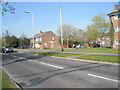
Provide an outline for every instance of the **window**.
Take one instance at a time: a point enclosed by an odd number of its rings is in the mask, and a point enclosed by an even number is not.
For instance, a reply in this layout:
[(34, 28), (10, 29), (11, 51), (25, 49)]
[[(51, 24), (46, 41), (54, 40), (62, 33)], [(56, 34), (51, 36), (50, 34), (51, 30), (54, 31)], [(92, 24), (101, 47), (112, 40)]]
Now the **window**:
[(41, 41), (41, 38), (38, 39)]
[(47, 46), (47, 43), (44, 43), (45, 46)]
[(120, 19), (120, 14), (118, 14), (118, 18)]
[(120, 14), (116, 15), (113, 17), (116, 19), (120, 19)]
[(37, 44), (36, 42), (35, 47), (38, 48), (39, 46), (38, 42)]
[(115, 41), (115, 45), (120, 45), (120, 39), (116, 39)]
[(36, 41), (38, 41), (38, 38), (36, 38)]
[(114, 19), (118, 19), (118, 15), (116, 15), (115, 14)]
[(105, 44), (104, 40), (102, 43), (103, 44)]
[(52, 40), (54, 40), (54, 37), (52, 37)]
[(116, 26), (118, 27), (114, 27), (115, 32), (119, 32), (120, 30), (120, 26)]

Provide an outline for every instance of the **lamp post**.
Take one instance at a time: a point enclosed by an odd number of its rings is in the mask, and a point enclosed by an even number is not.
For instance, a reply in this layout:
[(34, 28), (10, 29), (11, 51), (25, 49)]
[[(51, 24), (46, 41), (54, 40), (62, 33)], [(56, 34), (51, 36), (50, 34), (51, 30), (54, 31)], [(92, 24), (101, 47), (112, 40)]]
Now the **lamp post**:
[(31, 13), (32, 15), (32, 27), (33, 39), (33, 50), (35, 48), (34, 45), (34, 14), (29, 11), (24, 11), (24, 13)]
[(5, 47), (6, 43), (6, 38), (4, 30), (5, 30), (3, 26), (1, 26), (2, 33), (4, 42), (3, 46), (4, 45)]

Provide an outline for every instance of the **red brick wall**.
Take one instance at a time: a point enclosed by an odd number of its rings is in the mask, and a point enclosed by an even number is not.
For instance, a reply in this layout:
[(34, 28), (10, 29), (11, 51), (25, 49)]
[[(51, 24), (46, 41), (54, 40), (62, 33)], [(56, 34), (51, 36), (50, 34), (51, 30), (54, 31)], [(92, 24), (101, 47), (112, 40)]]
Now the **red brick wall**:
[(115, 32), (114, 35), (114, 39), (120, 39), (120, 32)]
[(114, 19), (114, 16), (111, 17), (113, 24), (114, 28), (116, 26), (120, 26), (120, 19)]
[[(51, 48), (51, 45), (49, 41), (58, 41), (58, 39), (57, 36), (54, 33), (50, 31), (47, 33), (42, 37), (42, 45), (43, 45), (43, 48)], [(55, 47), (55, 45), (58, 45), (59, 48), (59, 43), (57, 44), (57, 43), (53, 43), (53, 47)], [(54, 37), (54, 40), (52, 40), (52, 37)], [(45, 42), (47, 45), (45, 46)], [(54, 44), (56, 44), (54, 45)]]
[[(113, 15), (111, 18), (111, 19), (113, 23), (113, 25), (114, 27), (119, 26), (120, 26), (120, 19), (115, 19)], [(114, 39), (120, 39), (120, 32), (115, 32), (114, 35)], [(120, 45), (115, 45), (115, 40), (114, 43), (113, 47), (117, 49), (120, 49)]]

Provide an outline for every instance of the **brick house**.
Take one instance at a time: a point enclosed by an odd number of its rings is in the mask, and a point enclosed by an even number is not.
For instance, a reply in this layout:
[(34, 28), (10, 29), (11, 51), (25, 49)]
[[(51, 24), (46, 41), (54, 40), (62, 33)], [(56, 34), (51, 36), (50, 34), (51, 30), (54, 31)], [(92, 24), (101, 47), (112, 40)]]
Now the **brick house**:
[(118, 5), (114, 5), (114, 11), (108, 14), (108, 15), (110, 18), (112, 24), (114, 28), (114, 41), (113, 48), (119, 49), (118, 48), (120, 49), (120, 8), (119, 10)]
[(101, 41), (101, 44), (104, 48), (106, 46), (107, 47), (111, 45), (111, 41), (109, 36), (104, 36), (106, 37), (103, 37)]
[[(60, 44), (59, 44), (57, 36), (51, 31), (44, 32), (40, 31), (40, 33), (35, 34), (34, 37), (34, 47), (37, 48), (41, 48), (39, 49), (46, 48), (60, 48)], [(33, 46), (33, 39), (31, 39), (31, 46)]]

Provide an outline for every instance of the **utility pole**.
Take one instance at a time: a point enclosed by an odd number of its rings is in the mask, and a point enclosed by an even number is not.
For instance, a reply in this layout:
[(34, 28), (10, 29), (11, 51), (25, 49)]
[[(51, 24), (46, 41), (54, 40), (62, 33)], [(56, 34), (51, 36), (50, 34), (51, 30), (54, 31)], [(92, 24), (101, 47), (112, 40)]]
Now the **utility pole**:
[(63, 33), (62, 26), (62, 11), (61, 7), (59, 7), (60, 13), (60, 23), (61, 35), (61, 43), (62, 53), (64, 51), (63, 48), (63, 38), (62, 31)]
[(32, 26), (33, 38), (33, 50), (35, 48), (34, 37), (34, 14), (32, 12)]
[(1, 26), (2, 33), (4, 42), (3, 46), (4, 45), (5, 47), (6, 43), (6, 37), (3, 26)]

